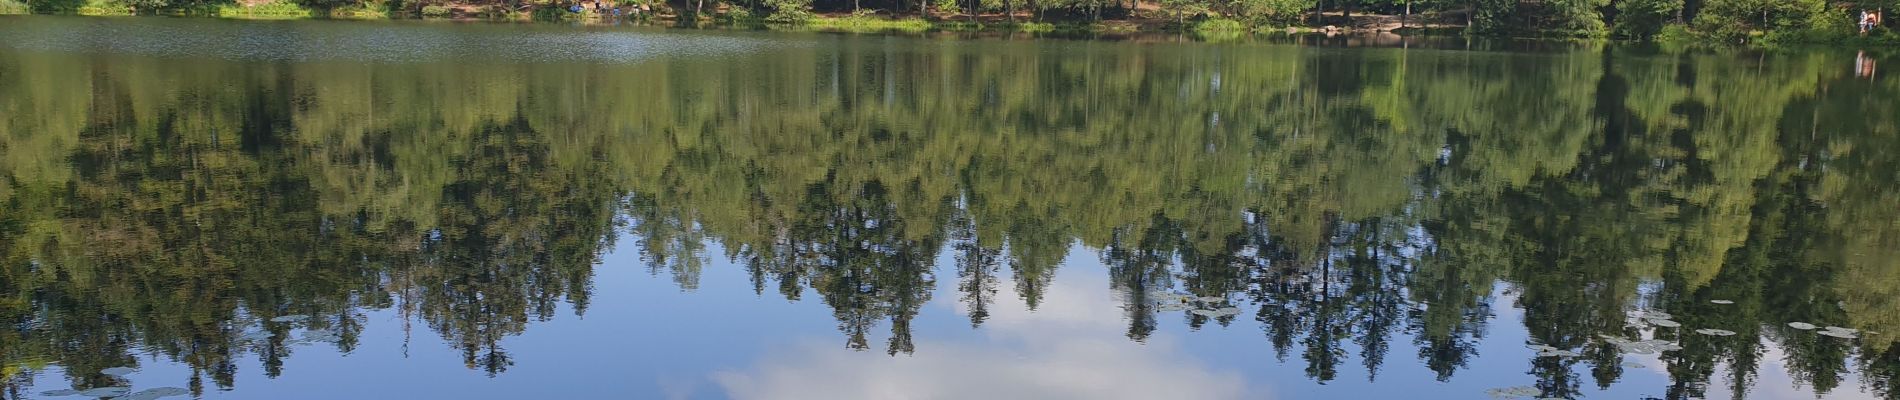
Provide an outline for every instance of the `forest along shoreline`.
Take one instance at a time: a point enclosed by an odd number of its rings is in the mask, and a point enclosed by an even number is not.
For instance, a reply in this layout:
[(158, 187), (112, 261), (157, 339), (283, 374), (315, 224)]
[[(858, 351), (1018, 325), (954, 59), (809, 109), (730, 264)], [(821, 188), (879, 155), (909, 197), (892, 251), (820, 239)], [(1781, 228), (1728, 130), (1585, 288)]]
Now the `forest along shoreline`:
[(1599, 38), (1702, 44), (1770, 45), (1792, 43), (1832, 43), (1866, 45), (1900, 45), (1900, 36), (1884, 17), (1900, 0), (1403, 0), (499, 0), (0, 0), (0, 14), (50, 14), (104, 16), (168, 15), (253, 19), (428, 19), (561, 22), (591, 24), (639, 23), (699, 27), (870, 32), (980, 31), (1114, 33), (1153, 32), (1193, 33), (1196, 38), (1217, 40), (1257, 33), (1355, 33), (1376, 32), (1516, 37)]

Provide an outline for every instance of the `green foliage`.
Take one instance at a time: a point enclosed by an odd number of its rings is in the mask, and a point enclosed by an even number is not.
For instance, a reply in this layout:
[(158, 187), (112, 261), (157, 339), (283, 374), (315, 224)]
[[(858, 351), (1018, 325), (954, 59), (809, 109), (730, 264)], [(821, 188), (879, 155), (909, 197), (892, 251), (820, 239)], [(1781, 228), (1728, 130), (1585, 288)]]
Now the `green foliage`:
[(87, 0), (73, 11), (79, 15), (96, 16), (125, 16), (136, 15), (138, 11), (137, 5), (155, 5), (160, 0), (130, 0), (126, 1), (114, 0)]
[[(1210, 11), (1207, 3), (1199, 0), (1161, 0), (1160, 3), (1161, 10), (1177, 23), (1185, 24), (1189, 20), (1200, 20), (1204, 15)], [(1185, 26), (1191, 28), (1198, 25), (1198, 22), (1191, 25)]]
[(313, 17), (312, 11), (298, 4), (285, 0), (277, 0), (271, 2), (252, 5), (227, 5), (220, 7), (217, 15), (224, 18), (247, 19), (301, 19)]
[(424, 18), (442, 18), (450, 16), (452, 11), (449, 7), (438, 5), (428, 5), (421, 8), (421, 13)]
[[(119, 8), (128, 9), (130, 14), (136, 14), (140, 12), (151, 13), (167, 6), (168, 2), (165, 0), (107, 0), (108, 6), (99, 7), (100, 9)], [(81, 14), (88, 15), (120, 15), (117, 11), (112, 11), (86, 12), (82, 10)]]
[(1249, 30), (1239, 21), (1229, 19), (1213, 18), (1199, 21), (1195, 24), (1193, 30), (1197, 32), (1206, 33), (1220, 32), (1237, 33), (1243, 33)]
[(1512, 35), (1553, 33), (1572, 36), (1590, 36), (1604, 33), (1606, 27), (1598, 10), (1607, 5), (1609, 0), (1551, 0), (1535, 2), (1527, 2), (1516, 0), (1472, 0), (1476, 6), (1471, 29), (1479, 33)]
[(802, 24), (813, 20), (817, 15), (810, 10), (811, 0), (766, 0), (766, 4), (772, 11), (766, 18), (767, 22), (793, 24)]
[(537, 21), (574, 21), (583, 19), (585, 12), (581, 13), (574, 13), (563, 7), (555, 4), (542, 5), (534, 8), (530, 16), (531, 19)]
[(928, 21), (918, 18), (888, 19), (867, 14), (860, 14), (842, 17), (816, 17), (803, 22), (804, 26), (815, 29), (852, 32), (879, 32), (884, 31), (907, 32), (922, 32), (930, 29), (934, 26)]
[[(1692, 25), (1698, 32), (1718, 39), (1735, 40), (1754, 36), (1756, 32), (1765, 33), (1779, 33), (1802, 36), (1833, 31), (1838, 27), (1810, 25), (1814, 23), (1832, 23), (1837, 21), (1827, 15), (1834, 12), (1846, 13), (1846, 9), (1832, 11), (1825, 0), (1707, 0)], [(1851, 19), (1839, 29), (1854, 29)]]
[(0, 15), (22, 14), (26, 14), (31, 11), (30, 7), (22, 0), (0, 0)]
[(1667, 24), (1662, 27), (1659, 32), (1649, 38), (1658, 43), (1669, 45), (1689, 45), (1694, 44), (1701, 39), (1701, 35), (1689, 29), (1689, 27), (1683, 24)]
[(70, 14), (77, 13), (78, 9), (86, 2), (79, 0), (23, 0), (28, 8), (30, 12), (40, 14)]
[(1311, 4), (1305, 0), (1227, 0), (1223, 6), (1229, 12), (1237, 16), (1248, 19), (1258, 26), (1284, 27), (1298, 24), (1306, 11), (1310, 8)]
[(387, 19), (392, 18), (394, 10), (390, 9), (390, 4), (383, 2), (374, 2), (357, 5), (348, 5), (336, 8), (332, 8), (328, 14), (329, 18), (345, 19), (368, 20)]
[(1628, 38), (1647, 39), (1655, 38), (1683, 9), (1683, 0), (1622, 0), (1614, 4), (1617, 14), (1615, 33), (1619, 36)]

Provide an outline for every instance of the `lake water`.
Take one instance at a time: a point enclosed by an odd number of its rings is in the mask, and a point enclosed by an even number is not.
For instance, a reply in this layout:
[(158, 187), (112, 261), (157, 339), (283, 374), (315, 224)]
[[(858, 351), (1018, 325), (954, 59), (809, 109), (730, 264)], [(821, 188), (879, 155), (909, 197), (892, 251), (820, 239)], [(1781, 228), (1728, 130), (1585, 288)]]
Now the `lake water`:
[(197, 19), (4, 17), (0, 31), (0, 397), (108, 396), (237, 399), (1335, 399), (1634, 398), (1873, 399), (1900, 395), (1900, 81), (1864, 70), (1885, 58), (1849, 50), (1703, 51), (1597, 44), (1377, 40), (1379, 46), (1341, 46), (1345, 39), (1224, 43), (983, 39), (491, 24), (225, 21)]

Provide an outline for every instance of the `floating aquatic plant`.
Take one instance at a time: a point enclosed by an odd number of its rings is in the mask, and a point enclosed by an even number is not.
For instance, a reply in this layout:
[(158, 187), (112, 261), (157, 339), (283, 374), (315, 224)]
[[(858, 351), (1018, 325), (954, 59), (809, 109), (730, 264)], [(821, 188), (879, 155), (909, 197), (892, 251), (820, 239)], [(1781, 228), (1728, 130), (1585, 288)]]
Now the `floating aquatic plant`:
[(130, 387), (102, 387), (83, 390), (77, 394), (91, 397), (121, 397), (130, 393)]
[(1605, 340), (1618, 347), (1619, 350), (1628, 353), (1642, 355), (1648, 355), (1666, 351), (1682, 350), (1682, 347), (1674, 343), (1655, 339), (1638, 341), (1632, 341), (1619, 338)]
[(1652, 325), (1660, 327), (1671, 328), (1676, 328), (1682, 326), (1678, 322), (1666, 319), (1646, 319), (1645, 321)]
[(175, 387), (161, 387), (147, 389), (132, 393), (119, 399), (128, 400), (153, 400), (166, 397), (181, 396), (191, 394), (187, 389)]
[(73, 389), (59, 389), (39, 392), (41, 396), (52, 397), (77, 395), (81, 393), (81, 391)]
[(1714, 336), (1732, 336), (1736, 334), (1736, 332), (1726, 330), (1707, 328), (1694, 330), (1696, 333)]
[(269, 319), (269, 321), (282, 323), (293, 322), (299, 322), (307, 320), (311, 317), (307, 315), (286, 315)]
[(1536, 355), (1539, 357), (1575, 357), (1581, 354), (1572, 351), (1559, 349), (1557, 350), (1551, 350), (1541, 351)]
[(1856, 329), (1833, 326), (1827, 326), (1822, 329), (1830, 331), (1836, 331), (1850, 333), (1856, 333), (1860, 332)]
[(1619, 346), (1619, 350), (1627, 353), (1641, 355), (1651, 355), (1659, 352), (1652, 346), (1642, 343), (1630, 343), (1628, 344)]
[(1624, 362), (1619, 365), (1625, 368), (1647, 368), (1644, 364), (1633, 362)]
[(1802, 330), (1813, 330), (1818, 328), (1816, 325), (1804, 322), (1791, 322), (1786, 325), (1792, 328)]
[(1633, 313), (1636, 317), (1644, 319), (1660, 319), (1664, 320), (1673, 319), (1674, 315), (1661, 311), (1655, 311), (1637, 311)]
[(1716, 300), (1710, 300), (1710, 303), (1722, 305), (1731, 305), (1735, 303), (1734, 301), (1730, 300), (1724, 300), (1718, 299)]
[(1508, 398), (1515, 398), (1536, 397), (1542, 394), (1542, 390), (1529, 386), (1517, 386), (1512, 387), (1487, 389), (1486, 393), (1493, 398), (1503, 399)]
[(1823, 330), (1815, 332), (1820, 335), (1846, 339), (1855, 339), (1859, 336), (1853, 332), (1834, 330)]
[(101, 374), (120, 377), (131, 374), (137, 371), (137, 369), (128, 367), (111, 367), (109, 368), (105, 368), (100, 371)]

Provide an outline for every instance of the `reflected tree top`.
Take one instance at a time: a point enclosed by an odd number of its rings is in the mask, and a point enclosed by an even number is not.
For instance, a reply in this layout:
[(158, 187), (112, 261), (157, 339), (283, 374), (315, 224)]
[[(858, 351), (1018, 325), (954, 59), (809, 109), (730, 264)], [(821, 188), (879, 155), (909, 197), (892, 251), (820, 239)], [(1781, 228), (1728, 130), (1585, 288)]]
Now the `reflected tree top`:
[[(1718, 384), (1745, 394), (1772, 347), (1798, 383), (1820, 394), (1861, 385), (1890, 398), (1900, 374), (1900, 267), (1900, 120), (1897, 81), (1852, 76), (1852, 56), (1822, 52), (1744, 56), (1586, 46), (1534, 53), (1256, 46), (1169, 46), (1084, 42), (941, 42), (828, 36), (821, 43), (733, 56), (680, 55), (626, 63), (269, 62), (64, 52), (0, 52), (0, 319), (0, 352), (9, 398), (46, 387), (105, 388), (128, 383), (106, 371), (158, 358), (192, 367), (191, 392), (233, 386), (237, 359), (258, 358), (272, 376), (309, 345), (352, 351), (364, 332), (365, 310), (392, 310), (455, 347), (469, 369), (500, 375), (516, 362), (502, 342), (562, 313), (586, 314), (596, 268), (606, 252), (637, 251), (645, 268), (691, 292), (707, 267), (745, 268), (755, 293), (830, 307), (845, 347), (898, 355), (928, 352), (912, 323), (932, 300), (959, 302), (969, 325), (981, 329), (994, 303), (1040, 305), (1058, 267), (1080, 247), (1101, 262), (1133, 341), (1147, 341), (1165, 319), (1184, 319), (1193, 329), (1256, 329), (1281, 360), (1326, 383), (1344, 370), (1428, 369), (1440, 380), (1456, 380), (1493, 329), (1522, 329), (1546, 355), (1525, 361), (1536, 385), (1497, 392), (1566, 398), (1620, 381), (1631, 356), (1655, 356), (1672, 380), (1667, 398), (1698, 398)], [(1522, 322), (1494, 318), (1502, 308), (1521, 309)], [(1418, 354), (1388, 354), (1396, 342)]]

